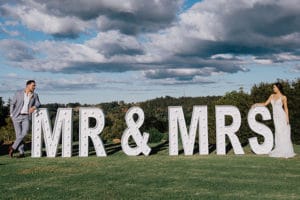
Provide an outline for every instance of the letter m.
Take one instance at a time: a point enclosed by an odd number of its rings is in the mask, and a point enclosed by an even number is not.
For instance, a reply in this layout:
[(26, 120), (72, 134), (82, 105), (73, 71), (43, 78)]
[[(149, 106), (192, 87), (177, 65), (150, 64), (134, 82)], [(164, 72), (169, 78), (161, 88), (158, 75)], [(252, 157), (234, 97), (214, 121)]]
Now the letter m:
[(43, 108), (33, 113), (32, 124), (32, 157), (41, 157), (42, 149), (42, 140), (44, 140), (46, 151), (47, 157), (56, 157), (59, 142), (62, 134), (62, 157), (72, 157), (72, 108), (58, 108), (54, 127), (52, 131), (48, 110)]
[[(189, 134), (187, 129), (182, 107), (178, 106), (172, 106), (168, 108), (169, 122), (169, 155), (178, 155), (178, 131), (180, 130), (181, 135), (181, 139), (185, 155), (192, 155), (194, 150), (194, 145), (195, 143), (197, 128), (199, 132), (199, 154), (208, 154), (208, 137), (207, 106), (194, 106), (193, 109), (192, 117), (189, 129)], [(179, 125), (179, 130), (177, 129)]]

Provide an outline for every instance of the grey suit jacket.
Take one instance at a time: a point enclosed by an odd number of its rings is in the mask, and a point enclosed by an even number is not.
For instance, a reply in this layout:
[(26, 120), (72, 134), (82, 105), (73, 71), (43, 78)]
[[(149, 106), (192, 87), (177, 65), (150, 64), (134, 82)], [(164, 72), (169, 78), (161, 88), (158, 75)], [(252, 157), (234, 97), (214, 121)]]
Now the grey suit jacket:
[[(24, 90), (19, 90), (21, 91), (17, 91), (12, 100), (10, 103), (10, 115), (12, 118), (13, 119), (17, 118), (19, 116), (23, 106), (24, 102)], [(29, 107), (30, 109), (33, 105), (34, 106), (37, 108), (38, 108), (42, 105), (41, 104), (39, 100), (38, 94), (34, 93), (29, 102)], [(29, 116), (31, 119), (31, 114)]]

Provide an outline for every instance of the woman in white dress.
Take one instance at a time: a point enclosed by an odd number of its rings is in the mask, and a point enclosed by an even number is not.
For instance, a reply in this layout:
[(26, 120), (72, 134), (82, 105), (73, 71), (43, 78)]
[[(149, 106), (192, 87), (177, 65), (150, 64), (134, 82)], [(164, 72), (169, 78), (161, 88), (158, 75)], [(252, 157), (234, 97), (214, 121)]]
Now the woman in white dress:
[(274, 148), (269, 154), (270, 157), (279, 157), (288, 158), (293, 157), (296, 155), (294, 152), (293, 146), (291, 140), (291, 130), (289, 122), (289, 118), (287, 102), (287, 97), (283, 95), (283, 88), (281, 84), (276, 82), (273, 86), (273, 90), (274, 94), (270, 95), (270, 96), (266, 102), (254, 104), (254, 106), (266, 106), (270, 103), (272, 104), (273, 114), (273, 118), (275, 130), (275, 146)]

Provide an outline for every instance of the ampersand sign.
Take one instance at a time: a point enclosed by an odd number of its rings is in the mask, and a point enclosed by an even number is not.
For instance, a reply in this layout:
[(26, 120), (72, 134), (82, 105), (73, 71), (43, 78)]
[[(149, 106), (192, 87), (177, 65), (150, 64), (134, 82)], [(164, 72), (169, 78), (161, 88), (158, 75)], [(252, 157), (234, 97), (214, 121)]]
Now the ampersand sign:
[[(144, 132), (143, 134), (141, 133), (139, 129), (142, 125), (144, 121), (144, 113), (142, 109), (138, 107), (131, 107), (127, 112), (125, 118), (127, 126), (128, 127), (123, 133), (121, 141), (123, 151), (128, 155), (133, 156), (140, 155), (138, 154), (142, 153), (146, 156), (150, 154), (151, 149), (147, 144), (149, 138), (149, 134)], [(136, 147), (131, 147), (129, 144), (129, 138), (131, 135), (136, 144)], [(134, 120), (134, 116), (136, 113), (137, 117), (137, 121)]]

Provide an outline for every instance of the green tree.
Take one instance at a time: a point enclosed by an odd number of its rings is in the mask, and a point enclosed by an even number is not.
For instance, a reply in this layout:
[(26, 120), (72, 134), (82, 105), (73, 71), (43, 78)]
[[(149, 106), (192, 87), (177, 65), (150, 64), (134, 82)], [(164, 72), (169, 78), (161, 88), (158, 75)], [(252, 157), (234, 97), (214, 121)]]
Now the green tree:
[(149, 137), (149, 142), (154, 143), (159, 142), (164, 138), (164, 134), (159, 131), (155, 128), (151, 128), (146, 132), (148, 132), (150, 136)]
[(6, 117), (8, 118), (5, 118), (5, 126), (1, 126), (0, 131), (0, 141), (7, 142), (11, 142), (15, 139), (15, 135), (14, 128), (12, 121), (10, 117)]
[(5, 107), (4, 102), (1, 96), (0, 99), (0, 127), (4, 126), (6, 124), (5, 119), (6, 118), (8, 114), (8, 110), (6, 106)]

